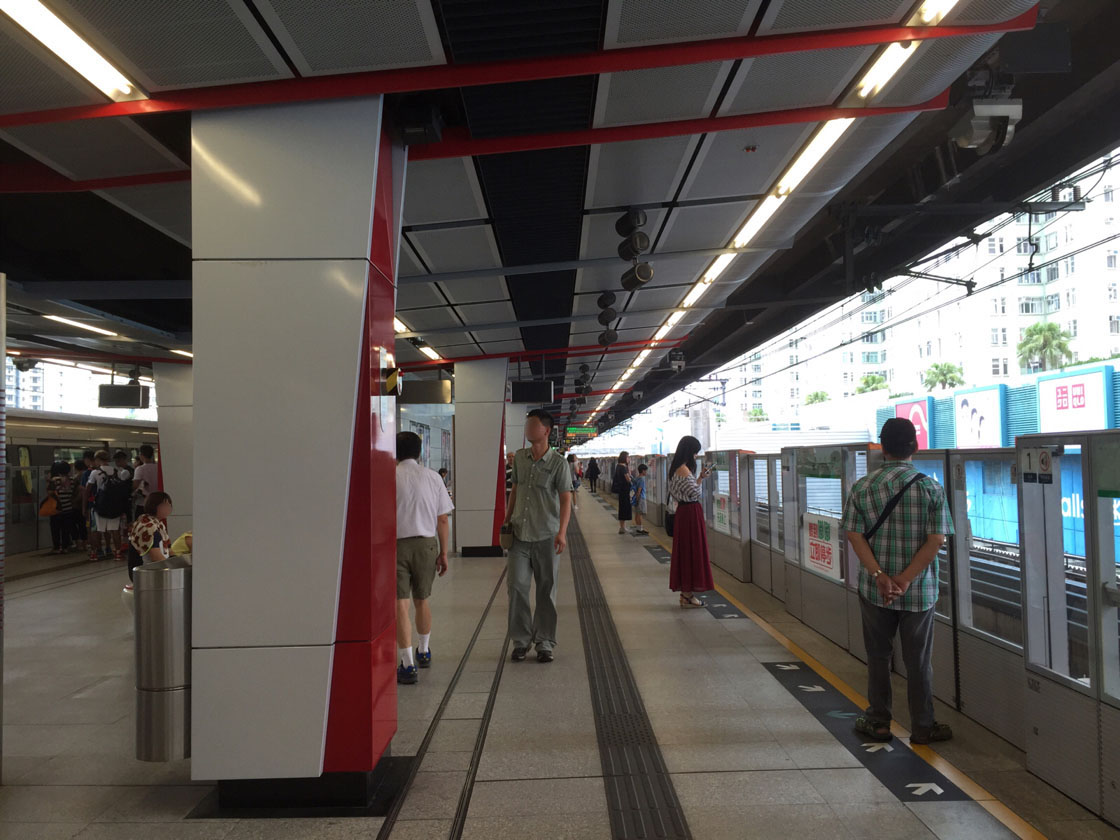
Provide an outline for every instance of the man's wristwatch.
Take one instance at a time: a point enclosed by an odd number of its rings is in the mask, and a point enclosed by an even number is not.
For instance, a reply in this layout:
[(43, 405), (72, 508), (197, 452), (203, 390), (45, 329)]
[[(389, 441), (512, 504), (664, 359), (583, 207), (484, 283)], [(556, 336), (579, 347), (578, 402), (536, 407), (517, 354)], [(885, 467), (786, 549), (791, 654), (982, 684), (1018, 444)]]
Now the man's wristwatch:
[(877, 580), (878, 577), (883, 574), (883, 570), (880, 569), (870, 574), (873, 581)]

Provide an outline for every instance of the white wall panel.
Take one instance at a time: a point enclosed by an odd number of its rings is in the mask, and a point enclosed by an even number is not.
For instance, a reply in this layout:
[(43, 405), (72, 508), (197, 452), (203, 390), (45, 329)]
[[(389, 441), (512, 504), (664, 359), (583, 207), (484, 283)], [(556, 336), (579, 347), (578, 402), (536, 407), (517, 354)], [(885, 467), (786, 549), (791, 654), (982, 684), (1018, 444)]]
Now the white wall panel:
[(507, 370), (508, 364), (506, 359), (498, 359), (456, 363), (455, 368), (455, 404), (472, 403), (505, 402)]
[(194, 649), (192, 663), (192, 779), (203, 780), (243, 778), (315, 778), (322, 773), (333, 646)]
[[(193, 510), (200, 538), (194, 569), (194, 643), (197, 647), (332, 644), (334, 635), (367, 276), (366, 261), (194, 262), (195, 430), (195, 472), (201, 482)], [(285, 452), (315, 448), (314, 465), (295, 468)], [(313, 353), (306, 344), (315, 325)]]
[(493, 493), (491, 493), (491, 509), (487, 511), (455, 511), (456, 542), (457, 546), (489, 546), (493, 544)]
[(365, 259), (369, 257), (382, 99), (367, 98), (200, 112), (192, 118), (192, 235), (194, 259), (337, 258)]
[(160, 459), (164, 491), (171, 495), (175, 514), (193, 516), (194, 480), (194, 443), (193, 410), (192, 406), (166, 407), (161, 404), (158, 408)]
[[(460, 477), (456, 506), (459, 512), (474, 510), (493, 510), (495, 497), (503, 407), (504, 403), (457, 403), (455, 421), (455, 474)], [(462, 480), (467, 476), (473, 477), (470, 483)]]

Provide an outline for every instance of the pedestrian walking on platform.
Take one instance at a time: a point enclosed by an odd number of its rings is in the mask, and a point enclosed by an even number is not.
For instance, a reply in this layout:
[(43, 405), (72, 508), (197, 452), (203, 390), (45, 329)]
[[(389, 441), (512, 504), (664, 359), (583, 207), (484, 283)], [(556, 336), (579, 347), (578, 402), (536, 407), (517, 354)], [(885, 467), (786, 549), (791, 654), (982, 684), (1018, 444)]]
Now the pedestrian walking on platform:
[(577, 496), (581, 481), (577, 459), (573, 453), (568, 453), (567, 460), (571, 474), (572, 506), (572, 511), (578, 511)]
[(673, 543), (670, 568), (670, 590), (680, 592), (680, 606), (684, 608), (701, 607), (705, 604), (694, 593), (714, 589), (701, 500), (701, 483), (707, 476), (708, 470), (704, 468), (697, 477), (696, 455), (702, 450), (699, 439), (685, 435), (679, 442), (670, 467), (668, 512), (673, 515)]
[(586, 473), (590, 491), (595, 492), (596, 488), (596, 484), (601, 474), (600, 468), (596, 459), (593, 458), (589, 461)]
[(643, 517), (647, 512), (646, 484), (648, 469), (647, 464), (639, 464), (636, 477), (632, 481), (632, 506), (635, 525), (634, 535), (639, 536), (648, 536), (649, 532), (644, 527)]
[[(412, 431), (397, 434), (396, 503), (397, 525), (397, 640), (399, 659), (396, 679), (400, 685), (418, 683), (418, 668), (429, 668), (432, 661), (430, 642), (432, 617), (429, 600), (436, 575), (442, 576), (448, 571), (449, 519), (453, 504), (443, 480), (436, 472), (421, 465), (422, 439)], [(410, 595), (414, 605), (418, 644), (414, 654), (411, 638)]]
[(935, 606), (939, 596), (938, 552), (954, 529), (943, 489), (935, 480), (918, 472), (910, 461), (919, 447), (914, 423), (904, 418), (891, 418), (884, 423), (881, 431), (884, 465), (855, 483), (845, 503), (842, 525), (860, 561), (859, 588), (864, 640), (868, 664), (868, 709), (855, 722), (855, 731), (877, 741), (890, 741), (892, 713), (891, 663), (894, 635), (899, 634), (906, 671), (911, 723), (911, 743), (922, 744), (952, 738), (950, 726), (935, 721), (932, 688), (932, 660)]
[[(559, 566), (559, 556), (566, 548), (566, 533), (571, 513), (571, 473), (565, 458), (548, 446), (548, 441), (554, 422), (551, 414), (541, 408), (529, 412), (525, 426), (525, 438), (532, 446), (516, 452), (513, 462), (512, 488), (505, 523), (512, 526), (513, 542), (508, 554), (509, 632), (513, 645), (512, 661), (524, 661), (530, 645), (535, 645), (539, 662), (552, 662), (554, 657), (557, 619), (555, 590)], [(536, 586), (536, 612), (531, 611), (530, 588), (534, 581)]]
[(612, 491), (618, 495), (618, 510), (617, 517), (619, 524), (619, 534), (626, 534), (625, 524), (632, 519), (633, 515), (631, 507), (631, 490), (632, 478), (629, 468), (629, 453), (622, 450), (615, 467), (612, 480)]

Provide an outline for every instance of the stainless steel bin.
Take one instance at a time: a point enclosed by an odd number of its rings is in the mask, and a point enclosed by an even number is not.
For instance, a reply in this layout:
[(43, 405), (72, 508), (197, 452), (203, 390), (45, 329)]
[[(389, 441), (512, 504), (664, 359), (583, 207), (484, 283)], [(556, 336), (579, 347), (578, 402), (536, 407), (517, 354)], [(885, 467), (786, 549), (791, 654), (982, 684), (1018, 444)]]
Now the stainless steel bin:
[(136, 677), (136, 756), (138, 760), (158, 762), (187, 758), (190, 754), (191, 570), (191, 557), (187, 555), (140, 565), (134, 569)]

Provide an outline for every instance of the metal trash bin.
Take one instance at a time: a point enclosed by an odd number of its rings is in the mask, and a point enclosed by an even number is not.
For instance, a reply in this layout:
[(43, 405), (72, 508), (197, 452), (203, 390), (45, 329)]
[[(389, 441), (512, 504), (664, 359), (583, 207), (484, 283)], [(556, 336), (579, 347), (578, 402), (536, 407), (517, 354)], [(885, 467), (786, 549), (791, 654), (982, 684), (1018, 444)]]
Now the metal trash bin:
[(136, 756), (138, 760), (158, 762), (182, 759), (190, 756), (191, 574), (191, 556), (185, 555), (140, 565), (134, 569), (136, 680)]

